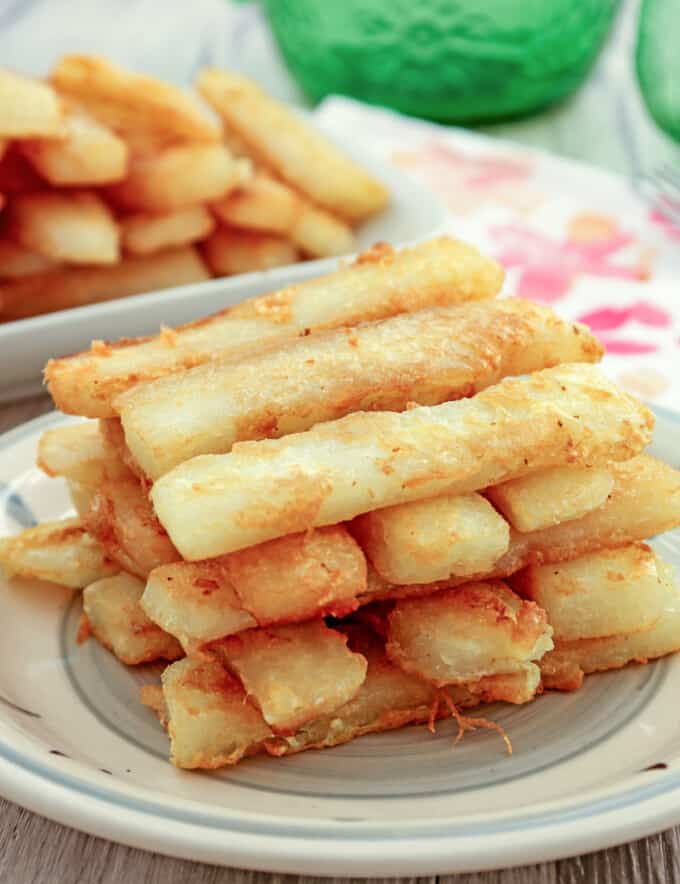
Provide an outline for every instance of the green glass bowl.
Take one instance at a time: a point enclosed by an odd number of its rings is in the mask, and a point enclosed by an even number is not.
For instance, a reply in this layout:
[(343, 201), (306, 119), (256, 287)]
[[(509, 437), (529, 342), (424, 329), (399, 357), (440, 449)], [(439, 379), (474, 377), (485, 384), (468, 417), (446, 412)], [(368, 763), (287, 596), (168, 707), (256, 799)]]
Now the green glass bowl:
[(636, 52), (636, 68), (643, 98), (651, 115), (656, 123), (670, 136), (680, 143), (680, 7), (677, 0), (644, 0), (641, 9)]
[(614, 18), (620, 0), (399, 0), (263, 0), (271, 27), (289, 69), (305, 93), (315, 102), (335, 92), (414, 115), (450, 122), (477, 122), (501, 119), (530, 112), (568, 95), (581, 83), (593, 63)]

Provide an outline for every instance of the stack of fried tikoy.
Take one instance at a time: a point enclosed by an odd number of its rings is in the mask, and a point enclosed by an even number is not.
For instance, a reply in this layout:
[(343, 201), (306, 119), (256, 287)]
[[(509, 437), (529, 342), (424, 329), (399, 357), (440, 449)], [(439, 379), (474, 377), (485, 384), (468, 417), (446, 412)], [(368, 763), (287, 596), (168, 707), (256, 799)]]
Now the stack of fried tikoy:
[(45, 313), (232, 274), (251, 272), (355, 251), (354, 227), (383, 210), (390, 197), (385, 186), (299, 117), (244, 77), (214, 69), (201, 70), (196, 85), (201, 98), (151, 77), (130, 72), (96, 56), (68, 55), (57, 61), (46, 82), (0, 71), (0, 323)]
[(47, 381), (59, 407), (97, 420), (65, 425), (44, 433), (38, 463), (49, 474), (67, 479), (79, 518), (32, 529), (1, 543), (0, 560), (10, 572), (83, 587), (86, 627), (125, 663), (177, 659), (142, 697), (168, 727), (175, 765), (213, 768), (261, 751), (279, 755), (337, 744), (364, 734), (453, 713), (462, 728), (493, 723), (462, 714), (482, 702), (529, 702), (544, 688), (575, 689), (585, 673), (658, 657), (680, 648), (678, 593), (668, 569), (642, 541), (680, 524), (680, 473), (642, 452), (651, 439), (652, 415), (593, 368), (602, 350), (585, 327), (562, 320), (547, 308), (517, 299), (494, 300), (502, 276), (494, 264), (458, 243), (443, 238), (397, 253), (378, 249), (339, 273), (246, 303), (211, 319), (151, 339), (92, 350), (48, 364)]

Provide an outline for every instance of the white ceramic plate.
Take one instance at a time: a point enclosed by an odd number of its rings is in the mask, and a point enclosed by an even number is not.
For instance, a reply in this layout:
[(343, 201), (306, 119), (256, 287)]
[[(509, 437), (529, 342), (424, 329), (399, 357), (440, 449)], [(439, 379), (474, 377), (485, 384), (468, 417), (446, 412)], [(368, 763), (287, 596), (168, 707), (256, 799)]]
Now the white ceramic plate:
[[(91, 340), (103, 337), (108, 339), (156, 333), (161, 323), (172, 326), (206, 315), (247, 298), (330, 272), (337, 266), (338, 258), (307, 262), (267, 271), (214, 280), (54, 313), (0, 325), (0, 401), (19, 398), (39, 391), (45, 362), (51, 357), (79, 351), (89, 346)], [(389, 188), (392, 200), (386, 210), (357, 229), (357, 246), (360, 251), (378, 241), (401, 245), (429, 236), (441, 229), (446, 219), (446, 209), (436, 196), (399, 170), (358, 149), (353, 142), (334, 133), (331, 137), (349, 154)]]
[[(137, 701), (138, 687), (159, 677), (156, 667), (125, 668), (92, 640), (79, 648), (74, 641), (79, 612), (79, 595), (43, 584), (0, 582), (3, 637), (0, 647), (0, 793), (32, 810), (97, 835), (176, 856), (257, 869), (328, 875), (415, 875), (485, 869), (546, 860), (606, 847), (680, 822), (680, 657), (588, 678), (582, 690), (570, 695), (549, 694), (524, 707), (491, 707), (488, 712), (511, 736), (515, 754), (506, 756), (497, 734), (477, 731), (453, 749), (453, 723), (440, 724), (434, 737), (423, 727), (363, 738), (335, 749), (283, 759), (253, 758), (233, 769), (212, 774), (180, 772), (166, 762), (167, 741), (157, 722)], [(57, 519), (71, 510), (62, 482), (45, 478), (33, 465), (39, 433), (66, 418), (50, 414), (0, 438), (0, 535), (14, 532), (35, 519)], [(659, 412), (654, 452), (680, 467), (679, 415)], [(664, 556), (680, 565), (680, 530), (655, 541)]]

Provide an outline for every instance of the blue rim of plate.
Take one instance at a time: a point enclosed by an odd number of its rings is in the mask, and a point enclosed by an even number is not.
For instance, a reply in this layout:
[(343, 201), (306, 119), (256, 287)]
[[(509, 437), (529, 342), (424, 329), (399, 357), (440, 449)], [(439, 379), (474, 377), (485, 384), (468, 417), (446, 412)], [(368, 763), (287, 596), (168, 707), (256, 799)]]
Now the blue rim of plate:
[[(69, 792), (88, 796), (120, 810), (137, 812), (156, 820), (162, 819), (205, 829), (246, 835), (299, 840), (300, 836), (313, 841), (340, 842), (384, 842), (391, 845), (408, 837), (421, 841), (499, 836), (525, 832), (534, 837), (537, 831), (556, 826), (565, 826), (572, 822), (592, 822), (603, 816), (635, 806), (640, 817), (640, 806), (680, 789), (680, 769), (660, 771), (651, 782), (635, 786), (611, 796), (584, 803), (583, 798), (567, 799), (569, 805), (526, 812), (508, 819), (493, 820), (486, 816), (483, 822), (474, 818), (467, 822), (446, 819), (391, 822), (387, 825), (351, 818), (336, 818), (320, 824), (310, 818), (299, 818), (283, 823), (276, 817), (242, 811), (237, 818), (225, 812), (215, 815), (191, 808), (181, 811), (147, 799), (120, 794), (115, 788), (91, 783), (77, 776), (24, 756), (10, 745), (0, 740), (0, 759), (50, 785), (66, 788)], [(51, 411), (0, 436), (0, 451), (50, 425), (64, 422), (64, 416)], [(680, 413), (660, 406), (649, 405), (658, 416), (680, 425)], [(680, 820), (680, 801), (674, 816)], [(201, 806), (199, 802), (191, 800), (183, 803)]]

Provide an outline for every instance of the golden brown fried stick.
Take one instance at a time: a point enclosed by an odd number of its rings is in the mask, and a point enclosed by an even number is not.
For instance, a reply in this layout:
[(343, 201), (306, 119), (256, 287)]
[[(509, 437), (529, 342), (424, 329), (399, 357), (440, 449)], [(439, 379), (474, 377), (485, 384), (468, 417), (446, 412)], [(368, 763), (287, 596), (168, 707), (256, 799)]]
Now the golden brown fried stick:
[(149, 617), (179, 639), (188, 653), (196, 651), (207, 642), (259, 625), (264, 626), (302, 621), (329, 615), (344, 616), (358, 607), (357, 597), (366, 590), (366, 562), (361, 550), (343, 526), (331, 526), (302, 534), (286, 536), (227, 556), (196, 563), (178, 562), (154, 569), (149, 576), (141, 603)]
[(629, 633), (588, 639), (556, 641), (554, 650), (548, 653), (541, 662), (542, 682), (547, 689), (574, 690), (580, 687), (585, 674), (621, 668), (631, 662), (644, 663), (680, 650), (680, 590), (675, 582), (670, 567), (660, 561), (659, 569), (666, 593), (664, 609), (661, 615), (650, 628)]
[(53, 428), (43, 433), (38, 444), (37, 465), (48, 475), (52, 477), (59, 476), (91, 486), (96, 486), (105, 481), (131, 478), (131, 473), (116, 449), (111, 446), (102, 435), (100, 425), (95, 421), (84, 421)]
[(657, 559), (650, 547), (643, 543), (635, 543), (626, 546), (590, 553), (569, 562), (529, 566), (516, 574), (510, 579), (511, 586), (524, 597), (531, 599), (544, 609), (554, 630), (556, 640), (565, 641), (606, 637), (612, 635), (627, 634), (651, 628), (663, 613), (668, 591), (658, 567)]
[(560, 319), (549, 309), (517, 298), (430, 309), (348, 329), (335, 329), (304, 338), (241, 362), (214, 362), (133, 388), (113, 402), (122, 419), (128, 446), (143, 471), (153, 479), (196, 454), (228, 452), (236, 441), (281, 436), (307, 429), (316, 423), (339, 418), (353, 411), (370, 410), (401, 411), (414, 402), (428, 405), (472, 395), (508, 375), (518, 375), (565, 362), (595, 362), (601, 357), (601, 346), (583, 326)]
[(434, 593), (429, 596), (398, 601), (387, 617), (386, 650), (389, 658), (407, 672), (417, 675), (439, 686), (469, 682), (488, 676), (507, 674), (521, 671), (539, 673), (534, 663), (553, 647), (552, 632), (545, 612), (536, 603), (523, 600), (501, 581), (471, 582), (457, 588)]
[(510, 533), (509, 525), (480, 493), (446, 495), (372, 511), (356, 518), (351, 524), (351, 530), (373, 566), (383, 579), (394, 584), (414, 584), (447, 580), (452, 577), (462, 578), (492, 570), (495, 564), (508, 549)]
[(57, 522), (49, 522), (24, 530), (20, 534), (0, 539), (0, 566), (8, 578), (18, 577), (43, 580), (75, 589), (79, 589), (98, 579), (115, 574), (120, 567), (110, 559), (100, 545), (87, 531), (79, 519), (65, 519)]
[(483, 257), (474, 249), (447, 238), (439, 238), (395, 253), (388, 247), (376, 248), (361, 256), (351, 267), (274, 293), (249, 300), (209, 317), (156, 337), (129, 340), (49, 362), (44, 373), (56, 406), (62, 411), (96, 417), (113, 417), (112, 400), (119, 394), (141, 382), (199, 365), (216, 358), (237, 358), (321, 329), (349, 326), (431, 306), (460, 303), (494, 296), (499, 291), (503, 275), (498, 264)]
[(135, 478), (101, 483), (91, 501), (89, 510), (83, 521), (90, 535), (96, 539), (111, 559), (117, 562), (123, 570), (145, 578), (155, 568), (168, 563), (178, 561), (180, 557), (154, 514), (145, 491), (137, 480)]
[(506, 482), (486, 490), (487, 497), (517, 531), (530, 532), (553, 526), (582, 516), (602, 505), (612, 490), (614, 480), (606, 467), (593, 467), (586, 469), (558, 467)]
[[(193, 563), (181, 562), (159, 568), (150, 575), (142, 602), (150, 617), (182, 641), (188, 651), (198, 649), (207, 642), (263, 623), (282, 623), (323, 616), (327, 613), (347, 614), (355, 604), (365, 605), (375, 600), (424, 595), (474, 580), (505, 577), (531, 563), (551, 563), (567, 561), (597, 550), (626, 545), (680, 525), (680, 474), (669, 466), (644, 454), (627, 462), (611, 465), (614, 485), (608, 501), (590, 514), (562, 525), (527, 534), (512, 532), (510, 549), (489, 572), (432, 583), (397, 586), (382, 579), (372, 567), (368, 569), (366, 590), (358, 589), (366, 580), (356, 548), (335, 543), (335, 531), (346, 532), (341, 526), (316, 530), (310, 535), (292, 535), (216, 559)], [(236, 563), (237, 567), (229, 573), (225, 564)]]
[(388, 202), (388, 192), (384, 185), (355, 163), (330, 141), (283, 105), (264, 93), (255, 83), (241, 76), (212, 68), (201, 71), (197, 83), (198, 90), (222, 118), (228, 130), (234, 131), (256, 158), (319, 205), (351, 221), (359, 221), (380, 211)]
[(125, 134), (146, 133), (168, 141), (219, 141), (220, 130), (203, 112), (198, 103), (179, 88), (148, 76), (127, 71), (100, 57), (73, 54), (62, 57), (50, 73), (50, 80), (59, 91), (83, 104), (91, 114), (116, 130)]
[(58, 96), (48, 84), (3, 70), (0, 73), (0, 136), (4, 138), (57, 137), (64, 136), (63, 112)]
[[(192, 246), (145, 256), (127, 257), (114, 266), (65, 268), (0, 284), (0, 322), (22, 319), (47, 313), (143, 293), (207, 280), (211, 277), (197, 252)], [(87, 395), (87, 373), (77, 369), (69, 375), (71, 393), (80, 388), (80, 395)], [(103, 358), (108, 349), (99, 342), (93, 345), (92, 359)]]
[(591, 464), (611, 460), (625, 460), (640, 452), (650, 441), (654, 418), (647, 408), (622, 392), (591, 365), (571, 364), (534, 373), (526, 378), (505, 380), (471, 398), (432, 407), (418, 407), (404, 413), (356, 413), (280, 439), (238, 443), (229, 454), (199, 456), (171, 470), (154, 483), (151, 496), (156, 513), (183, 557), (189, 561), (224, 554), (279, 536), (353, 518), (363, 512), (443, 494), (466, 493), (550, 466)]
[[(365, 679), (353, 699), (328, 715), (309, 721), (293, 735), (274, 735), (255, 706), (250, 702), (239, 680), (228, 673), (219, 661), (187, 659), (168, 667), (163, 674), (163, 691), (152, 686), (143, 691), (142, 700), (154, 710), (168, 727), (171, 740), (171, 760), (178, 767), (212, 769), (236, 763), (245, 756), (261, 752), (282, 756), (314, 748), (332, 747), (366, 734), (390, 730), (415, 722), (427, 722), (450, 714), (445, 698), (461, 709), (505, 698), (508, 678), (516, 682), (513, 694), (518, 697), (522, 692), (520, 683), (528, 680), (522, 672), (502, 679), (488, 678), (475, 683), (438, 689), (419, 678), (407, 674), (388, 660), (381, 641), (367, 630), (350, 629), (350, 648), (366, 658), (368, 665)], [(524, 694), (528, 700), (534, 693), (527, 689)]]
[(83, 604), (84, 620), (81, 626), (81, 638), (86, 631), (92, 633), (99, 642), (125, 664), (135, 665), (160, 659), (175, 660), (183, 656), (183, 651), (176, 639), (166, 633), (148, 619), (139, 605), (139, 599), (143, 591), (144, 583), (131, 575), (122, 573), (117, 575), (98, 580), (87, 586), (83, 592)]

